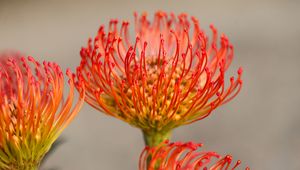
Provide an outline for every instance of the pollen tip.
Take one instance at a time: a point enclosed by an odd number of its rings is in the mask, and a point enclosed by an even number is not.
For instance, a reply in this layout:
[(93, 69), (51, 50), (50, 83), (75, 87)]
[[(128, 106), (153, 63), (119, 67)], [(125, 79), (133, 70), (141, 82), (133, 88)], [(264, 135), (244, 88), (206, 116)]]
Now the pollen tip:
[(71, 68), (67, 68), (66, 73), (69, 77), (72, 77), (72, 73), (70, 69)]
[(230, 155), (226, 155), (225, 158), (227, 161), (231, 161), (232, 160), (232, 156)]
[(198, 145), (197, 143), (198, 147), (203, 147), (204, 144), (202, 143), (198, 143)]
[(196, 150), (198, 148), (198, 144), (196, 144), (192, 142), (188, 142), (187, 145), (188, 143), (188, 148), (189, 146), (192, 150)]
[(31, 56), (29, 56), (27, 57), (29, 61), (34, 62), (35, 61), (33, 57)]
[(58, 75), (60, 76), (58, 77), (63, 77), (63, 73), (61, 72), (60, 71)]
[(216, 28), (215, 28), (214, 24), (210, 24), (210, 26), (209, 27), (214, 31), (212, 32), (216, 32)]
[(238, 74), (241, 75), (243, 71), (243, 68), (241, 66), (238, 70)]
[(22, 56), (21, 59), (22, 62), (26, 62), (24, 61), (26, 60), (24, 56)]

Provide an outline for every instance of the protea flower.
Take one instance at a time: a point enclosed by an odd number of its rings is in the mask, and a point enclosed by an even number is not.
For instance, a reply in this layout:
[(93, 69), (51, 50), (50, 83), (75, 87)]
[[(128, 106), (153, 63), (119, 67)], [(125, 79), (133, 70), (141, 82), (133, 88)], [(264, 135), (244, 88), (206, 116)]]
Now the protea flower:
[(80, 92), (79, 98), (74, 107), (74, 77), (68, 69), (67, 73), (69, 86), (69, 93), (65, 100), (63, 96), (64, 82), (64, 77), (60, 68), (57, 64), (50, 62), (43, 62), (42, 65), (31, 57), (25, 58), (14, 57), (7, 59), (1, 59), (0, 66), (0, 95), (1, 93), (0, 103), (0, 170), (32, 170), (37, 169), (41, 160), (50, 148), (52, 144), (58, 137), (66, 126), (71, 122), (78, 112), (84, 101), (84, 86), (80, 82), (76, 85)]
[(83, 47), (80, 53), (82, 60), (77, 70), (77, 78), (85, 83), (86, 89), (86, 102), (98, 110), (112, 116), (122, 120), (142, 130), (147, 145), (156, 145), (168, 138), (171, 130), (179, 126), (189, 124), (207, 117), (217, 107), (228, 102), (238, 94), (241, 88), (241, 82), (242, 68), (238, 69), (238, 78), (231, 77), (227, 88), (225, 84), (225, 73), (233, 60), (233, 47), (225, 35), (221, 35), (220, 42), (216, 29), (211, 24), (212, 37), (210, 41), (200, 27), (197, 19), (192, 16), (190, 20), (186, 14), (182, 14), (177, 17), (173, 14), (169, 15), (163, 12), (157, 12), (153, 22), (149, 21), (145, 14), (139, 17), (135, 13), (135, 41), (131, 41), (129, 34), (129, 23), (124, 21), (119, 28), (118, 20), (111, 20), (107, 31), (101, 26), (95, 39), (89, 39), (87, 47)]
[[(178, 142), (174, 143), (169, 143), (169, 141), (165, 141), (159, 145), (152, 147), (146, 146), (140, 156), (139, 166), (139, 170), (201, 170), (199, 169), (208, 170), (225, 170), (229, 169), (234, 170), (240, 165), (241, 161), (239, 159), (235, 164), (232, 160), (232, 156), (228, 155), (221, 157), (218, 153), (209, 151), (196, 151), (203, 145), (200, 143), (195, 143), (191, 142), (185, 143)], [(246, 170), (250, 170), (248, 167)]]

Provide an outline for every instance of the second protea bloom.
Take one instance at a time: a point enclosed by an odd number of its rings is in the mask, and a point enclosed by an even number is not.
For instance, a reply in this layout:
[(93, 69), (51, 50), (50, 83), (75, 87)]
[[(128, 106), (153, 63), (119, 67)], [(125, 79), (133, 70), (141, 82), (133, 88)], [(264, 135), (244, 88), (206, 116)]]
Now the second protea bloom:
[[(77, 75), (79, 80), (84, 82), (86, 87), (86, 102), (95, 108), (109, 115), (127, 122), (131, 125), (142, 129), (147, 145), (155, 145), (167, 138), (171, 130), (179, 126), (191, 123), (206, 117), (219, 106), (226, 103), (236, 96), (241, 88), (241, 82), (242, 69), (239, 69), (237, 78), (231, 77), (226, 88), (225, 83), (225, 73), (233, 60), (233, 47), (224, 34), (220, 39), (215, 28), (211, 25), (212, 35), (211, 39), (202, 31), (196, 18), (182, 14), (177, 17), (172, 14), (168, 15), (163, 12), (157, 12), (152, 23), (147, 19), (146, 14), (139, 16), (135, 13), (135, 36), (129, 37), (129, 23), (125, 21), (119, 27), (117, 19), (111, 21), (107, 32), (102, 25), (95, 38), (89, 40), (87, 47), (82, 48), (81, 53), (82, 60), (77, 70)], [(131, 41), (132, 37), (136, 41)]]
[[(76, 115), (84, 102), (84, 85), (79, 83), (75, 84), (74, 77), (69, 70), (66, 75), (69, 77), (69, 92), (68, 96), (63, 97), (64, 89), (64, 75), (57, 64), (50, 62), (44, 62), (41, 64), (29, 56), (27, 60), (23, 57), (10, 56), (1, 59), (0, 66), (0, 120), (0, 170), (33, 170), (37, 169), (42, 159), (53, 143), (73, 119)], [(78, 101), (74, 105), (74, 97), (75, 85), (76, 85), (80, 92)]]
[[(157, 146), (151, 147), (146, 146), (140, 156), (139, 165), (139, 170), (230, 170), (234, 170), (240, 165), (241, 161), (239, 160), (235, 162), (232, 161), (232, 156), (228, 155), (222, 157), (222, 156), (215, 152), (209, 151), (199, 151), (203, 144), (199, 143), (190, 142), (184, 143), (179, 142), (173, 143), (169, 143), (169, 141), (165, 141)], [(251, 170), (248, 167), (244, 170)]]

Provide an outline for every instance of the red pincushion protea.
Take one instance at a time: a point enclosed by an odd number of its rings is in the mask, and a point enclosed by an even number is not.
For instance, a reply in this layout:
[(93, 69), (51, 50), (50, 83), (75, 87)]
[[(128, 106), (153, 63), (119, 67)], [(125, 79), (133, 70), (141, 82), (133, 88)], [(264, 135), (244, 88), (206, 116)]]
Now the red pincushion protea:
[[(222, 158), (218, 153), (206, 151), (197, 151), (203, 144), (192, 143), (194, 142), (182, 143), (178, 142), (174, 143), (170, 143), (166, 141), (155, 147), (151, 147), (146, 146), (140, 156), (139, 166), (139, 170), (201, 170), (199, 169), (208, 170), (226, 170), (228, 169), (235, 170), (241, 162), (239, 159), (233, 166), (232, 163), (232, 158), (229, 154)], [(217, 159), (214, 163), (213, 159)], [(246, 170), (250, 170), (248, 167)]]
[(78, 101), (74, 107), (72, 106), (74, 101), (74, 77), (68, 69), (67, 74), (69, 81), (69, 94), (65, 100), (63, 98), (64, 77), (60, 68), (57, 64), (45, 61), (42, 65), (29, 56), (27, 61), (24, 57), (14, 57), (12, 58), (2, 58), (0, 64), (0, 95), (1, 93), (0, 102), (0, 170), (32, 170), (37, 169), (41, 160), (50, 148), (52, 144), (58, 137), (66, 126), (71, 122), (78, 112), (84, 101), (84, 88), (83, 84), (78, 83), (76, 87), (80, 90), (80, 95)]
[(219, 106), (226, 103), (235, 97), (241, 89), (241, 82), (242, 69), (238, 69), (238, 78), (231, 77), (229, 86), (225, 88), (225, 74), (233, 58), (233, 47), (229, 42), (226, 36), (222, 34), (219, 45), (217, 30), (211, 25), (213, 35), (210, 41), (206, 35), (201, 29), (196, 18), (191, 17), (191, 21), (186, 14), (182, 14), (177, 17), (161, 12), (157, 12), (153, 22), (148, 21), (145, 14), (139, 17), (135, 14), (135, 42), (130, 41), (128, 28), (129, 22), (123, 22), (119, 29), (117, 20), (111, 20), (108, 31), (101, 26), (96, 37), (88, 41), (88, 46), (83, 48), (80, 53), (82, 60), (77, 70), (78, 79), (84, 82), (86, 87), (86, 102), (100, 111), (129, 123), (143, 131), (147, 145), (156, 145), (168, 137), (171, 130), (179, 126), (191, 123), (206, 117)]

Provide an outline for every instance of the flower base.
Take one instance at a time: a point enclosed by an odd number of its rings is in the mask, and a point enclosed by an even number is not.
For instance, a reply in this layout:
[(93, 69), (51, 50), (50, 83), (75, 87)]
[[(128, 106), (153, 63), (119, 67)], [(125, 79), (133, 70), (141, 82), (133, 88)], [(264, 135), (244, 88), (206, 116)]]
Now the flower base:
[(39, 162), (38, 164), (34, 163), (22, 163), (24, 164), (14, 165), (9, 166), (11, 167), (5, 168), (3, 169), (5, 170), (38, 170), (39, 166)]
[(169, 139), (171, 135), (171, 132), (170, 131), (164, 132), (165, 131), (159, 132), (149, 132), (143, 131), (143, 135), (145, 143), (145, 145), (151, 147), (159, 145), (160, 143), (164, 141)]

